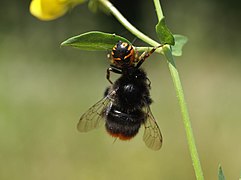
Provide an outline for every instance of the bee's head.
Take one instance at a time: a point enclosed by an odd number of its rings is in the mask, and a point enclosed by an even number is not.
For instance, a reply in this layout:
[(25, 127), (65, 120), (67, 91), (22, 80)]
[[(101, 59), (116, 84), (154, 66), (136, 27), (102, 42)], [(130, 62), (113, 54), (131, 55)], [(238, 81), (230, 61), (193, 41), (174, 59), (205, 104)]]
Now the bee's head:
[(133, 46), (129, 44), (126, 42), (118, 41), (118, 43), (112, 48), (112, 52), (111, 54), (113, 63), (119, 67), (126, 66), (133, 66), (135, 58), (135, 52)]

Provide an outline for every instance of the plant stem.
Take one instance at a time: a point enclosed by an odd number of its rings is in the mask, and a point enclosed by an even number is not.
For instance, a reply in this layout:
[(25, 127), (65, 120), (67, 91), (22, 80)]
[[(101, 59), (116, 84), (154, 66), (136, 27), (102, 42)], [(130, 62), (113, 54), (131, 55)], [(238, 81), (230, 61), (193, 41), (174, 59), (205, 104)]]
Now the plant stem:
[[(174, 59), (169, 45), (163, 47), (163, 51), (168, 63), (168, 65), (176, 91), (177, 96), (181, 110), (181, 112), (185, 129), (188, 143), (189, 149), (191, 156), (195, 173), (196, 177), (197, 180), (204, 180), (204, 178), (197, 150), (193, 133), (189, 116), (188, 109), (186, 104), (182, 87), (178, 71), (176, 67)], [(154, 3), (159, 21), (164, 18), (160, 2), (160, 0), (154, 0)]]
[(181, 83), (179, 76), (178, 69), (177, 71), (176, 67), (173, 56), (172, 56), (170, 48), (168, 46), (164, 46), (163, 49), (164, 54), (168, 61), (168, 64), (169, 68), (173, 81), (180, 107), (184, 125), (186, 133), (189, 149), (191, 156), (195, 173), (196, 177), (197, 180), (204, 180), (203, 174), (201, 166), (199, 159), (194, 137), (192, 129), (188, 111), (184, 96), (184, 95)]
[[(152, 48), (153, 50), (153, 46), (151, 47), (152, 46), (148, 47), (139, 47), (135, 46), (135, 50), (139, 51), (137, 52), (142, 52), (146, 51), (147, 52), (151, 50)], [(160, 47), (154, 51), (157, 53), (160, 53), (164, 55), (163, 52), (162, 47)]]
[(114, 17), (128, 30), (137, 37), (142, 40), (153, 46), (158, 46), (160, 43), (157, 42), (152, 39), (140, 31), (136, 28), (128, 21), (126, 19), (113, 5), (112, 3), (107, 0), (99, 0), (99, 1), (103, 6), (107, 8)]
[(157, 16), (159, 21), (164, 18), (164, 16), (162, 10), (161, 5), (159, 0), (154, 0), (154, 4), (156, 9)]

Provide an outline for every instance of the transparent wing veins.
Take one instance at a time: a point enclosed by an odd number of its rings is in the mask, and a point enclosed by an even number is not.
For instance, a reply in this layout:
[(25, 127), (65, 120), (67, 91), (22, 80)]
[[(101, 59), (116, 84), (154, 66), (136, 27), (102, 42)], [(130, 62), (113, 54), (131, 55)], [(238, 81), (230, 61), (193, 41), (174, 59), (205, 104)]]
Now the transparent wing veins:
[(146, 114), (147, 118), (145, 124), (144, 122), (145, 131), (144, 129), (143, 141), (145, 142), (146, 146), (150, 148), (151, 149), (155, 150), (159, 150), (161, 148), (163, 139), (162, 140), (162, 135), (158, 125), (151, 111), (149, 106), (148, 105), (144, 108), (146, 108)]
[(81, 132), (87, 132), (98, 127), (103, 124), (104, 120), (103, 121), (105, 111), (106, 109), (113, 100), (112, 101), (112, 97), (115, 92), (116, 91), (113, 91), (110, 93), (95, 104), (91, 107), (81, 116), (79, 121), (77, 125), (77, 129)]

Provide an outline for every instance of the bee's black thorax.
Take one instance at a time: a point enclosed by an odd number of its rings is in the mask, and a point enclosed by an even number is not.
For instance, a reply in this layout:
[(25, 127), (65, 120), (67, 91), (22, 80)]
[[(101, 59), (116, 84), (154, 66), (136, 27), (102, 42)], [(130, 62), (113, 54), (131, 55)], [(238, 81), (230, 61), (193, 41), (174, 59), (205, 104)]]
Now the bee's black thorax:
[(120, 78), (114, 82), (113, 87), (116, 91), (115, 97), (112, 105), (106, 117), (106, 128), (108, 132), (114, 136), (118, 136), (120, 138), (129, 138), (133, 137), (137, 134), (140, 127), (145, 121), (146, 119), (145, 113), (143, 111), (143, 107), (150, 105), (152, 101), (150, 97), (150, 92), (149, 94), (150, 87), (148, 83), (146, 73), (141, 69), (132, 67), (128, 67), (130, 68), (124, 70)]
[(141, 69), (132, 68), (128, 70), (130, 71), (123, 72), (122, 76), (114, 83), (114, 90), (116, 86), (118, 89), (116, 93), (116, 103), (122, 111), (133, 111), (137, 109), (141, 109), (145, 104), (145, 103), (150, 104), (151, 102), (149, 90), (150, 88), (147, 79), (146, 73)]

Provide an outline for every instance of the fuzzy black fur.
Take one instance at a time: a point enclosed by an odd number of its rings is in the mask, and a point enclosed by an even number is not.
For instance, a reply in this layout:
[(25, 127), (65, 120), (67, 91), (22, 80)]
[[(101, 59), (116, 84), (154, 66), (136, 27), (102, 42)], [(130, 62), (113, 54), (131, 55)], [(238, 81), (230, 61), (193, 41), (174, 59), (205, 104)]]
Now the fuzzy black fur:
[(146, 120), (146, 114), (143, 110), (143, 107), (151, 104), (152, 102), (149, 91), (151, 86), (148, 83), (148, 79), (145, 72), (141, 69), (135, 67), (127, 69), (129, 70), (124, 71), (120, 78), (116, 80), (111, 88), (107, 89), (106, 93), (114, 89), (116, 92), (113, 98), (113, 102), (109, 109), (105, 115), (106, 121), (106, 128), (108, 132), (112, 135), (121, 139), (129, 139), (135, 136), (138, 132), (140, 127)]

